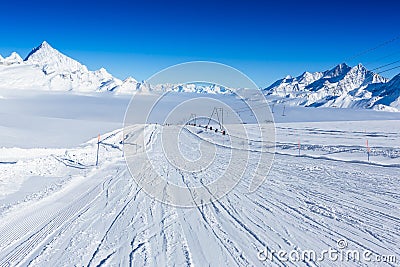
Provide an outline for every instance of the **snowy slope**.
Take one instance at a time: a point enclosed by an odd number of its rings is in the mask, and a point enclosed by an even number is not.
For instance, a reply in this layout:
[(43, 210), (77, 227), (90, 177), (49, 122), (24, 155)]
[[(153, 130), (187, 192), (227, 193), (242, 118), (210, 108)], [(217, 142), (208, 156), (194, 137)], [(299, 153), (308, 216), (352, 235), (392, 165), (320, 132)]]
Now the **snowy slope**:
[[(135, 175), (131, 176), (121, 149), (141, 142), (145, 125), (133, 125), (127, 135), (120, 128), (129, 96), (116, 97), (108, 94), (71, 94), (67, 92), (30, 92), (7, 94), (1, 91), (4, 96), (0, 101), (0, 148), (0, 173), (0, 266), (289, 266), (383, 266), (374, 262), (358, 261), (333, 262), (329, 260), (281, 261), (277, 258), (261, 261), (257, 254), (266, 247), (272, 250), (299, 251), (315, 250), (318, 255), (325, 249), (338, 248), (337, 240), (347, 240), (348, 250), (370, 251), (372, 260), (381, 255), (395, 255), (399, 260), (400, 250), (399, 219), (400, 114), (367, 110), (354, 111), (346, 109), (292, 107), (286, 110), (286, 116), (281, 116), (282, 105), (275, 105), (275, 118), (277, 130), (277, 154), (271, 171), (264, 184), (254, 194), (247, 194), (252, 177), (251, 172), (258, 164), (257, 158), (261, 152), (256, 125), (249, 123), (245, 126), (249, 134), (245, 137), (233, 132), (226, 136), (189, 125), (181, 130), (175, 126), (147, 125), (145, 152), (139, 151), (131, 158), (135, 163)], [(204, 188), (228, 165), (233, 151), (228, 144), (238, 151), (238, 160), (248, 163), (249, 168), (236, 188), (224, 197), (210, 204), (200, 204), (193, 208), (180, 208), (164, 204), (149, 196), (133, 177), (156, 187), (154, 173), (149, 171), (146, 158), (151, 156), (162, 177), (178, 185), (189, 186), (195, 183)], [(198, 172), (182, 170), (170, 163), (163, 153), (162, 133), (168, 132), (179, 137), (179, 146), (189, 161), (196, 162), (203, 139), (217, 144), (218, 153), (206, 170)], [(160, 109), (164, 112), (196, 95), (175, 92), (173, 101), (165, 101)], [(241, 111), (240, 101), (232, 96), (212, 96), (226, 102), (232, 97), (231, 106)], [(149, 96), (140, 94), (137, 109), (142, 111)], [(97, 147), (97, 135), (100, 131), (101, 135), (99, 154), (99, 166), (95, 166)], [(371, 160), (367, 161), (365, 143), (367, 138), (371, 147)], [(301, 141), (301, 155), (297, 156), (298, 141)], [(187, 106), (186, 115), (196, 106)], [(242, 175), (237, 167), (232, 174)], [(242, 117), (251, 117), (248, 111)]]
[[(269, 177), (254, 194), (245, 194), (250, 178), (246, 173), (236, 188), (225, 196), (209, 205), (200, 204), (194, 208), (185, 209), (167, 205), (155, 200), (144, 192), (130, 175), (121, 151), (122, 130), (117, 130), (102, 136), (99, 167), (94, 166), (96, 138), (75, 148), (41, 151), (41, 156), (34, 151), (25, 151), (33, 156), (4, 167), (21, 176), (43, 165), (49, 166), (41, 173), (34, 172), (32, 177), (25, 177), (20, 190), (0, 198), (0, 266), (221, 266), (352, 266), (387, 266), (374, 262), (381, 256), (390, 255), (399, 256), (398, 183), (398, 168), (378, 166), (322, 159), (315, 159), (304, 156), (277, 155)], [(342, 248), (337, 244), (341, 239), (345, 244), (344, 252), (356, 250), (361, 253), (368, 252), (371, 260), (367, 261), (361, 256), (359, 260), (334, 260), (327, 257), (323, 260), (311, 259), (288, 261), (275, 256), (270, 259), (259, 258), (259, 252), (265, 249), (304, 252), (312, 249), (320, 257), (324, 250)], [(204, 187), (218, 169), (224, 167), (229, 157), (217, 157), (208, 172), (193, 173), (175, 169), (160, 157), (157, 163), (161, 166), (167, 179), (173, 182), (183, 180), (186, 184), (199, 179)], [(157, 155), (162, 153), (161, 136), (162, 126), (152, 126), (148, 152)], [(196, 152), (200, 141), (198, 135), (183, 130), (182, 144)], [(146, 153), (138, 152), (135, 158), (139, 170), (147, 170), (144, 165)], [(154, 177), (145, 171), (139, 173), (140, 177), (152, 183)], [(42, 185), (32, 192), (23, 192), (38, 180)], [(132, 136), (136, 136), (143, 130), (139, 126), (132, 129)], [(221, 147), (222, 155), (228, 155), (232, 152), (227, 148)], [(247, 150), (242, 150), (243, 161), (248, 157)], [(221, 138), (221, 135), (209, 132), (210, 137)], [(257, 150), (252, 148), (250, 156), (256, 156)], [(13, 181), (9, 180), (5, 187), (13, 187)], [(388, 266), (398, 266), (390, 261)]]
[(354, 108), (371, 108), (379, 110), (394, 111), (398, 111), (399, 105), (398, 100), (399, 76), (394, 77), (390, 82), (385, 78), (375, 73), (368, 70), (361, 64), (351, 67), (343, 63), (330, 70), (312, 73), (306, 72), (299, 76), (294, 78), (289, 76), (276, 82), (270, 86), (264, 89), (266, 94), (273, 102), (284, 103), (292, 106), (329, 107)]

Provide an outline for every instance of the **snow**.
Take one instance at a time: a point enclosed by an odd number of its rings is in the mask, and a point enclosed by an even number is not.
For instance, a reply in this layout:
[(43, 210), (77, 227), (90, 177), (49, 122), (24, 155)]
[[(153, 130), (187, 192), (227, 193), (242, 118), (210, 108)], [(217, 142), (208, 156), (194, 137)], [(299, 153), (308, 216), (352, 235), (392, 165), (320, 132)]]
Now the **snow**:
[(43, 42), (40, 46), (34, 48), (24, 60), (16, 53), (12, 53), (12, 55), (2, 60), (3, 64), (0, 67), (0, 89), (27, 89), (67, 91), (73, 90), (81, 92), (109, 91), (123, 83), (119, 79), (115, 78), (103, 68), (96, 71), (89, 71), (86, 66), (71, 58), (64, 55), (50, 46), (47, 42)]
[[(336, 248), (338, 239), (347, 239), (349, 249), (368, 250), (374, 255), (400, 255), (399, 215), (400, 113), (365, 110), (322, 108), (287, 107), (282, 117), (283, 104), (275, 104), (274, 111), (277, 145), (274, 163), (266, 180), (256, 192), (248, 195), (248, 186), (251, 182), (251, 170), (257, 166), (257, 160), (249, 160), (249, 170), (235, 189), (222, 198), (208, 205), (200, 204), (193, 208), (180, 208), (164, 204), (154, 199), (138, 186), (127, 168), (122, 149), (123, 132), (121, 122), (130, 97), (95, 93), (20, 91), (1, 91), (5, 98), (0, 100), (1, 129), (0, 160), (0, 265), (61, 266), (95, 266), (99, 265), (164, 266), (176, 265), (249, 266), (271, 265), (276, 266), (332, 266), (339, 262), (281, 262), (276, 258), (271, 262), (261, 262), (256, 255), (264, 248), (303, 251)], [(225, 168), (227, 158), (231, 151), (225, 138), (231, 138), (233, 147), (242, 152), (243, 160), (258, 158), (262, 149), (257, 141), (256, 125), (252, 124), (252, 118), (232, 96), (215, 94), (214, 98), (234, 106), (245, 121), (249, 136), (226, 136), (194, 126), (188, 126), (181, 133), (180, 145), (188, 151), (184, 156), (195, 160), (198, 156), (198, 144), (204, 139), (219, 145), (217, 157), (208, 171), (201, 173), (182, 172), (157, 156), (163, 151), (160, 140), (162, 131), (173, 126), (147, 125), (147, 133), (152, 136), (147, 152), (154, 155), (160, 171), (172, 182), (183, 185), (195, 184), (203, 186)], [(136, 178), (144, 179), (151, 184), (152, 178), (145, 168), (145, 154), (140, 149), (134, 157)], [(168, 111), (175, 105), (199, 95), (172, 92), (160, 111)], [(140, 93), (137, 109), (139, 113), (153, 95)], [(97, 133), (101, 133), (99, 165), (96, 167)], [(375, 265), (367, 262), (340, 262), (342, 266)], [(133, 138), (144, 130), (145, 125), (137, 125), (131, 130)], [(366, 138), (371, 148), (370, 163), (366, 157)], [(301, 144), (301, 155), (298, 157), (298, 139)]]
[(12, 52), (11, 55), (1, 60), (4, 65), (20, 64), (24, 61), (23, 60), (19, 55), (18, 53), (14, 52)]
[(0, 117), (1, 121), (0, 128), (0, 147), (41, 148), (62, 148), (76, 146), (84, 142), (100, 133), (108, 132), (121, 127), (126, 107), (130, 99), (129, 97), (112, 97), (107, 94), (72, 94), (64, 92), (25, 91), (22, 95), (20, 91), (4, 91), (3, 89), (2, 94), (4, 98), (0, 100)]
[(34, 64), (43, 65), (43, 70), (46, 74), (50, 74), (54, 72), (64, 72), (62, 71), (71, 72), (88, 72), (88, 69), (75, 60), (72, 59), (62, 54), (55, 49), (50, 46), (45, 40), (41, 45), (31, 51), (25, 59), (24, 61), (29, 64)]
[(371, 108), (377, 110), (381, 110), (395, 112), (399, 111), (398, 100), (399, 84), (397, 83), (398, 77), (395, 77), (390, 80), (368, 70), (361, 64), (351, 67), (343, 63), (330, 70), (312, 73), (306, 72), (295, 78), (287, 77), (274, 83), (264, 90), (271, 100), (278, 103), (284, 102), (288, 105), (295, 106), (327, 107), (350, 108)]
[[(103, 68), (93, 71), (89, 70), (86, 66), (54, 49), (50, 44), (45, 41), (40, 45), (33, 49), (24, 60), (16, 53), (12, 53), (9, 57), (0, 60), (0, 89), (27, 90), (33, 89), (47, 91), (69, 91), (81, 93), (104, 92), (116, 95), (132, 95), (137, 93), (146, 94), (169, 91), (176, 92), (211, 94), (229, 94), (243, 88), (230, 88), (215, 84), (197, 83), (172, 83), (152, 84), (146, 81), (139, 82), (131, 77), (121, 80), (113, 76)], [(264, 93), (275, 103), (285, 103), (291, 106), (350, 108), (364, 108), (385, 111), (396, 112), (400, 111), (399, 80), (399, 75), (389, 80), (376, 73), (368, 70), (361, 64), (351, 67), (346, 64), (342, 63), (329, 70), (311, 73), (307, 71), (297, 77), (287, 76), (264, 89)]]
[[(342, 64), (323, 72), (305, 72), (298, 77), (287, 76), (263, 91), (267, 96), (274, 116), (257, 124), (247, 105), (230, 93), (236, 89), (205, 83), (177, 84), (152, 84), (129, 77), (122, 81), (114, 77), (103, 68), (93, 71), (43, 42), (26, 57), (25, 61), (16, 53), (0, 61), (0, 266), (193, 266), (335, 266), (376, 266), (376, 262), (358, 261), (282, 261), (275, 255), (274, 260), (260, 261), (259, 253), (265, 249), (303, 252), (311, 249), (320, 254), (324, 249), (338, 248), (337, 240), (346, 240), (349, 250), (370, 251), (373, 256), (395, 255), (398, 264), (400, 254), (399, 243), (400, 139), (399, 74), (389, 81), (359, 64), (353, 67)], [(209, 103), (227, 106), (224, 124), (227, 135), (198, 126), (184, 125), (193, 112), (206, 117), (213, 111)], [(210, 195), (211, 204), (201, 198), (193, 188), (201, 188), (205, 192), (214, 192), (211, 186), (225, 170), (229, 173), (218, 185), (224, 188), (231, 180), (241, 177), (236, 187), (220, 198)], [(131, 127), (123, 129), (126, 108), (130, 102), (133, 119), (147, 115), (146, 111), (163, 92), (168, 92), (148, 116), (148, 124), (131, 122)], [(159, 201), (148, 193), (160, 192), (163, 200), (181, 200), (186, 196), (195, 207), (184, 208)], [(276, 144), (261, 142), (260, 128), (266, 129), (275, 122), (275, 131), (265, 132)], [(256, 175), (267, 178), (255, 192), (250, 193)], [(174, 195), (168, 188), (169, 183), (181, 187), (187, 195)], [(206, 170), (197, 171), (200, 160), (211, 160)], [(100, 133), (99, 163), (96, 167), (97, 137)], [(163, 154), (176, 146), (180, 149), (169, 158)], [(187, 161), (182, 169), (177, 166), (182, 157)], [(257, 111), (266, 107), (257, 102), (253, 106)], [(164, 144), (164, 135), (174, 137)], [(164, 121), (172, 110), (179, 111)], [(272, 168), (266, 163), (274, 157)], [(244, 122), (239, 124), (232, 118), (239, 118)], [(178, 143), (171, 142), (178, 136)], [(205, 118), (196, 121), (203, 124)]]
[(88, 70), (86, 66), (54, 49), (50, 44), (45, 41), (42, 44), (32, 50), (24, 60), (16, 53), (4, 59), (0, 59), (0, 89), (40, 90), (47, 91), (70, 91), (82, 93), (103, 92), (110, 92), (117, 95), (131, 95), (137, 92), (147, 94), (153, 91), (198, 92), (196, 93), (225, 94), (230, 93), (230, 89), (215, 85), (197, 84), (193, 83), (189, 84), (150, 84), (145, 81), (139, 82), (133, 78), (129, 77), (122, 81), (114, 77), (103, 68), (93, 71)]

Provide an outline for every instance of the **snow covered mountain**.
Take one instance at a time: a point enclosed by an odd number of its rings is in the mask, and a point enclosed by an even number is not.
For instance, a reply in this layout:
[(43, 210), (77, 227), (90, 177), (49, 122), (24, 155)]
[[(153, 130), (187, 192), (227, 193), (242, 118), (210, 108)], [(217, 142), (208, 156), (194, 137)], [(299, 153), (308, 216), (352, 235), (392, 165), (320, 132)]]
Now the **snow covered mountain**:
[(15, 52), (13, 52), (9, 57), (3, 58), (0, 54), (0, 64), (8, 65), (15, 64), (19, 64), (23, 62), (23, 59)]
[(263, 90), (273, 102), (281, 103), (285, 102), (289, 105), (297, 106), (320, 107), (363, 108), (370, 108), (379, 110), (394, 111), (400, 111), (399, 98), (399, 76), (394, 77), (391, 81), (375, 73), (368, 70), (361, 64), (351, 67), (343, 63), (327, 71), (311, 73), (305, 72), (301, 75), (297, 77), (292, 77), (288, 76), (274, 83)]
[(164, 92), (176, 92), (197, 93), (220, 94), (229, 94), (233, 89), (220, 86), (212, 84), (188, 83), (190, 84), (171, 84), (170, 83), (153, 85), (145, 81), (139, 82), (132, 78), (133, 77), (129, 77), (124, 80), (122, 85), (117, 86), (113, 91), (117, 94), (130, 94), (135, 91), (143, 93), (149, 93), (153, 91)]
[(387, 83), (380, 84), (376, 85), (370, 85), (368, 88), (372, 95), (368, 103), (365, 107), (372, 108), (376, 110), (391, 111), (400, 111), (400, 73), (394, 77)]
[(34, 48), (24, 60), (15, 52), (3, 60), (0, 60), (0, 89), (35, 89), (44, 90), (65, 91), (72, 90), (86, 92), (111, 90), (117, 86), (123, 84), (123, 82), (115, 78), (104, 69), (93, 71), (89, 71), (87, 67), (72, 59), (62, 54), (58, 51), (50, 46), (47, 42), (43, 42), (40, 46)]
[(177, 84), (151, 85), (145, 82), (139, 82), (130, 76), (123, 81), (114, 77), (103, 68), (95, 71), (88, 70), (88, 68), (77, 61), (59, 52), (44, 41), (41, 45), (33, 49), (24, 60), (18, 54), (14, 52), (7, 58), (0, 57), (0, 89), (33, 89), (59, 91), (94, 92), (112, 92), (116, 94), (131, 94), (135, 92), (140, 92), (147, 93), (154, 90), (186, 92), (211, 93), (229, 93), (228, 89), (213, 85)]
[[(85, 92), (110, 92), (114, 94), (131, 94), (136, 92), (147, 93), (154, 91), (166, 91), (223, 94), (231, 93), (235, 89), (205, 84), (167, 84), (151, 85), (146, 82), (139, 82), (131, 77), (121, 80), (114, 77), (103, 68), (95, 71), (91, 71), (79, 62), (59, 52), (44, 41), (41, 45), (33, 49), (24, 60), (15, 51), (8, 57), (4, 58), (0, 55), (0, 89), (26, 89)], [(310, 73), (306, 72), (297, 77), (288, 76), (276, 82), (263, 90), (272, 102), (283, 103), (296, 106), (358, 108), (369, 108), (388, 111), (400, 111), (400, 101), (399, 97), (400, 85), (400, 76), (396, 76), (391, 81), (379, 75), (368, 70), (361, 64), (351, 67), (343, 63), (327, 71)]]

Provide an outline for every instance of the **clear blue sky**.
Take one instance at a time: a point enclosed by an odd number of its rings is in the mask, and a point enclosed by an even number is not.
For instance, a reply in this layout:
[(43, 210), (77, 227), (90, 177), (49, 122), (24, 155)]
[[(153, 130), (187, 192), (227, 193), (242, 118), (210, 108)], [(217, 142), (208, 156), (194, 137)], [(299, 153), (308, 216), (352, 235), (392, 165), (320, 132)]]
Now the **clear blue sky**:
[[(132, 76), (139, 80), (143, 80), (165, 67), (191, 60), (209, 60), (228, 64), (244, 72), (260, 86), (265, 86), (286, 75), (300, 75), (304, 70), (315, 71), (324, 70), (344, 61), (352, 65), (361, 62), (370, 69), (400, 59), (400, 39), (356, 58), (351, 58), (355, 55), (400, 35), (400, 25), (399, 16), (400, 4), (395, 1), (283, 1), (220, 1), (216, 0), (158, 1), (102, 1), (22, 1), (15, 0), (1, 2), (0, 31), (0, 54), (6, 56), (16, 50), (23, 58), (35, 46), (46, 40), (55, 48), (85, 64), (91, 69), (105, 68), (116, 77), (122, 78)], [(397, 70), (382, 74), (389, 77), (400, 72), (398, 68)]]

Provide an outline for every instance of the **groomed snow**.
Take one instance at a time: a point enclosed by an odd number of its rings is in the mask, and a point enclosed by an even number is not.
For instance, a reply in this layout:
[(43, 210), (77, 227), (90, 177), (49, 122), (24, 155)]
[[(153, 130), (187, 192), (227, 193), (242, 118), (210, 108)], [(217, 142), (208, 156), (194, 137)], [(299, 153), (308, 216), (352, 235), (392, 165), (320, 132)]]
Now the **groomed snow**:
[[(96, 266), (100, 265), (145, 266), (195, 265), (206, 266), (330, 266), (340, 264), (344, 266), (376, 266), (376, 262), (282, 262), (277, 259), (262, 262), (256, 257), (262, 248), (303, 251), (336, 248), (338, 239), (346, 239), (349, 249), (372, 251), (372, 255), (395, 255), (399, 261), (400, 200), (399, 167), (399, 115), (392, 113), (341, 109), (287, 108), (283, 117), (282, 106), (277, 105), (274, 112), (277, 130), (277, 154), (271, 171), (264, 184), (254, 194), (247, 194), (250, 175), (246, 175), (236, 188), (226, 196), (211, 204), (188, 209), (177, 208), (157, 202), (139, 188), (127, 169), (122, 150), (122, 121), (129, 98), (100, 95), (61, 93), (18, 93), (1, 91), (5, 99), (0, 99), (1, 130), (0, 181), (0, 266), (16, 265), (45, 266)], [(220, 145), (221, 158), (216, 160), (215, 168), (200, 174), (182, 173), (160, 160), (159, 165), (167, 179), (185, 184), (195, 181), (200, 185), (212, 179), (223, 166), (230, 149)], [(182, 146), (195, 151), (201, 138), (224, 144), (222, 135), (214, 132), (198, 131), (197, 127), (187, 126), (188, 131), (183, 131)], [(148, 127), (153, 137), (149, 142), (152, 154), (161, 153), (160, 133), (163, 126), (153, 124)], [(136, 159), (139, 178), (152, 180), (146, 172), (143, 152), (137, 151)], [(99, 166), (95, 166), (97, 133), (101, 133), (100, 159)], [(369, 140), (372, 152), (370, 164), (365, 160), (365, 139)], [(259, 148), (255, 139), (246, 144), (256, 158)], [(194, 95), (177, 93), (174, 98), (177, 103)], [(301, 156), (297, 156), (297, 143), (299, 139), (302, 145)], [(244, 117), (249, 119), (248, 130), (252, 131), (251, 116)], [(143, 126), (139, 125), (132, 131), (143, 131)]]

